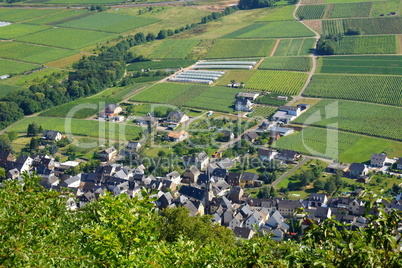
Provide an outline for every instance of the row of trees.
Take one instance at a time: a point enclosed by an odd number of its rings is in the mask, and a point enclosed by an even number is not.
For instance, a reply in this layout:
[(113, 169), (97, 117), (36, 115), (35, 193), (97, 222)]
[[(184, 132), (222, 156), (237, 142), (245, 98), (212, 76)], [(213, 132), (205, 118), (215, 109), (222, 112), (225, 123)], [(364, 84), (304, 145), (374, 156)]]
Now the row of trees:
[(204, 24), (209, 22), (212, 21), (216, 20), (224, 16), (229, 15), (239, 10), (240, 9), (236, 6), (230, 6), (232, 7), (227, 7), (221, 12), (214, 12), (211, 14), (202, 18), (201, 20), (201, 24)]
[[(186, 208), (167, 209), (159, 212), (154, 210), (154, 204), (146, 192), (142, 192), (142, 199), (130, 198), (124, 194), (117, 196), (106, 195), (76, 211), (66, 210), (66, 201), (69, 194), (65, 188), (62, 193), (46, 190), (39, 185), (39, 178), (24, 176), (25, 183), (21, 184), (16, 180), (4, 182), (4, 187), (0, 188), (0, 240), (2, 244), (0, 251), (0, 265), (6, 267), (191, 267), (378, 267), (402, 267), (402, 256), (399, 250), (398, 225), (402, 220), (401, 213), (393, 211), (386, 213), (380, 208), (375, 209), (382, 213), (365, 214), (368, 221), (367, 228), (360, 228), (354, 231), (347, 225), (331, 219), (318, 225), (307, 217), (302, 221), (310, 225), (304, 232), (298, 241), (288, 240), (278, 243), (266, 236), (254, 236), (252, 240), (237, 240), (231, 230), (212, 223), (209, 216), (190, 217)], [(297, 220), (292, 220), (291, 231), (301, 230)], [(373, 202), (367, 200), (366, 211), (372, 210)]]

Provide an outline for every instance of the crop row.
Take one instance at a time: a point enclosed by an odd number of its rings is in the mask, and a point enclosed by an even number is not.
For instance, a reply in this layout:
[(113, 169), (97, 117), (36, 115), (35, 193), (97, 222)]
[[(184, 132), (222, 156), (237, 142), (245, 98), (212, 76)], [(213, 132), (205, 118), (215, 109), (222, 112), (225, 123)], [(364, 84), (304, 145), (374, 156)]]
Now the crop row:
[(208, 53), (206, 58), (241, 58), (248, 57), (265, 56), (269, 56), (273, 46), (275, 40), (241, 40), (219, 39), (221, 40), (216, 40), (214, 45)]
[(363, 30), (363, 34), (369, 34), (367, 35), (376, 34), (402, 34), (402, 17), (386, 17), (384, 18), (376, 18), (354, 19), (347, 19), (331, 20), (327, 20), (323, 21), (323, 30), (324, 34), (343, 34), (349, 28), (355, 28)]
[(269, 117), (273, 114), (274, 114), (277, 109), (277, 107), (271, 106), (267, 106), (260, 105), (253, 107), (253, 109), (254, 111), (247, 116), (249, 116), (253, 118), (261, 119), (265, 119)]
[(310, 70), (312, 62), (310, 57), (270, 57), (268, 58), (267, 58), (260, 64), (259, 69), (278, 70), (284, 70), (297, 71), (306, 72)]
[(151, 53), (150, 58), (157, 59), (184, 59), (198, 43), (200, 41), (196, 40), (163, 40), (165, 41), (161, 44)]
[(280, 42), (275, 51), (274, 56), (302, 56), (311, 54), (315, 43), (315, 39), (311, 38), (308, 38), (304, 39), (281, 39)]
[(127, 70), (130, 71), (135, 71), (143, 69), (148, 69), (148, 68), (152, 70), (159, 69), (163, 69), (178, 68), (182, 67), (184, 68), (194, 64), (196, 62), (192, 60), (164, 60), (162, 61), (146, 61), (136, 62), (131, 64), (127, 66)]
[(303, 124), (307, 122), (311, 125), (322, 127), (337, 128), (341, 130), (373, 136), (397, 140), (402, 140), (401, 134), (402, 130), (401, 120), (402, 108), (396, 107), (388, 107), (359, 102), (336, 100), (322, 100), (312, 107), (293, 122), (295, 123)]
[(303, 5), (302, 7), (301, 5), (297, 11), (297, 16), (302, 20), (309, 20), (320, 19), (324, 16), (327, 5)]
[(393, 54), (397, 53), (396, 43), (396, 39), (394, 35), (386, 35), (384, 36), (357, 36), (343, 37), (339, 42), (336, 47), (335, 54), (343, 55), (346, 54)]
[(331, 18), (343, 18), (364, 17), (369, 17), (372, 6), (372, 2), (362, 2), (360, 3), (349, 3), (335, 4), (330, 11), (328, 17)]

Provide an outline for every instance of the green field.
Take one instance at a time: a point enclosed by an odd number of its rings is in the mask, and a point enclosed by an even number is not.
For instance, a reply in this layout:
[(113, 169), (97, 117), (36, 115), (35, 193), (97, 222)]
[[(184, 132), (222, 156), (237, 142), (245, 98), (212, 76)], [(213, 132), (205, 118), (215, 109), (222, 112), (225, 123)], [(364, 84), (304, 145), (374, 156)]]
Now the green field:
[(214, 41), (215, 43), (205, 58), (241, 58), (248, 57), (269, 56), (274, 44), (274, 40), (239, 40), (222, 39)]
[(262, 23), (256, 23), (224, 36), (224, 38), (278, 38), (306, 37), (310, 37), (314, 36), (313, 32), (312, 32), (306, 27), (301, 23), (297, 21), (276, 21), (278, 22)]
[(385, 17), (383, 18), (376, 18), (354, 19), (325, 20), (324, 20), (322, 25), (324, 34), (336, 34), (340, 33), (343, 34), (347, 29), (352, 27), (356, 28), (360, 28), (363, 32), (363, 34), (369, 35), (378, 34), (402, 34), (402, 17)]
[(344, 18), (365, 17), (369, 17), (372, 5), (372, 2), (364, 2), (360, 3), (353, 3), (335, 4), (331, 10), (330, 11), (328, 17), (331, 18)]
[(0, 59), (0, 75), (21, 73), (32, 70), (37, 68), (41, 66), (27, 63), (12, 61), (10, 60)]
[(148, 102), (159, 103), (168, 103), (174, 98), (184, 92), (190, 89), (194, 85), (192, 84), (167, 83), (159, 83), (137, 94), (130, 99), (132, 101)]
[(283, 70), (296, 71), (307, 72), (311, 69), (312, 63), (312, 61), (310, 57), (268, 57), (259, 65), (258, 69), (273, 70)]
[(339, 42), (336, 47), (335, 54), (341, 55), (350, 54), (393, 54), (397, 53), (397, 43), (396, 39), (394, 35), (385, 35), (383, 36), (355, 36), (343, 37)]
[[(26, 133), (28, 125), (34, 122), (39, 125), (45, 130), (47, 129), (60, 131), (63, 135), (74, 136), (84, 136), (98, 138), (103, 138), (113, 140), (119, 140), (121, 141), (138, 139), (139, 135), (143, 128), (122, 123), (117, 123), (101, 122), (96, 120), (74, 119), (69, 118), (49, 117), (36, 116), (34, 117), (25, 118), (19, 121), (7, 131), (15, 131), (19, 133)], [(71, 132), (68, 133), (69, 128), (71, 128)]]
[(274, 56), (302, 56), (311, 54), (315, 44), (316, 40), (312, 38), (308, 38), (304, 39), (281, 39), (279, 44), (275, 51)]
[(398, 56), (367, 56), (325, 57), (319, 57), (319, 65), (320, 67), (317, 71), (321, 73), (337, 73), (372, 74), (402, 75), (402, 56)]
[(24, 61), (29, 62), (42, 64), (48, 62), (73, 55), (77, 53), (76, 51), (64, 49), (47, 47), (17, 42), (0, 42), (1, 57), (11, 59)]
[(60, 24), (60, 26), (67, 27), (86, 29), (93, 30), (99, 30), (103, 31), (119, 33), (151, 24), (160, 21), (153, 18), (149, 18), (136, 16), (122, 15), (102, 12), (100, 13), (96, 13), (93, 15), (83, 17), (76, 20), (73, 20)]
[(303, 94), (303, 95), (313, 97), (325, 97), (330, 98), (355, 100), (378, 103), (391, 105), (402, 106), (402, 76), (357, 75), (333, 74), (315, 74)]
[(277, 107), (272, 106), (268, 106), (258, 105), (253, 107), (253, 112), (247, 115), (250, 117), (258, 119), (265, 119), (269, 117), (273, 114), (274, 114), (277, 109)]
[(88, 98), (89, 99), (94, 99), (92, 98), (99, 99), (106, 99), (115, 98), (119, 100), (119, 101), (124, 99), (128, 97), (133, 94), (133, 92), (141, 88), (145, 88), (149, 86), (151, 84), (145, 83), (137, 83), (124, 87), (117, 87), (109, 88), (100, 93)]
[(277, 21), (285, 21), (294, 20), (293, 13), (295, 6), (291, 5), (286, 5), (288, 6), (284, 6), (276, 7), (271, 13), (264, 17), (258, 20), (258, 21), (262, 22)]
[(304, 73), (291, 72), (283, 71), (267, 71), (257, 70), (246, 83), (245, 87), (249, 89), (261, 90), (264, 91), (281, 93), (287, 95), (296, 95), (301, 90), (305, 83), (308, 76), (308, 74)]
[(26, 9), (6, 8), (1, 8), (0, 11), (0, 21), (18, 22), (35, 18), (39, 17), (58, 12), (58, 10), (56, 9)]
[(186, 57), (191, 51), (199, 42), (199, 40), (173, 40), (167, 39), (169, 40), (163, 40), (165, 41), (161, 44), (151, 53), (150, 58), (155, 59), (185, 59)]
[(111, 38), (116, 37), (116, 35), (110, 33), (94, 31), (80, 29), (64, 28), (53, 28), (48, 30), (42, 31), (18, 38), (15, 40), (21, 41), (52, 46), (64, 48), (77, 49), (83, 48)]
[(68, 20), (72, 20), (80, 17), (85, 16), (90, 14), (90, 11), (86, 9), (67, 9), (59, 12), (42, 17), (37, 18), (29, 21), (30, 24), (55, 24), (64, 22)]
[(399, 14), (401, 10), (401, 1), (399, 0), (388, 0), (386, 1), (379, 1), (373, 2), (373, 4), (371, 12), (371, 17), (379, 17), (382, 13), (382, 15), (386, 15), (390, 13), (389, 12), (393, 11), (397, 11)]
[(50, 28), (49, 26), (37, 25), (21, 24), (17, 23), (19, 24), (13, 24), (6, 26), (0, 27), (0, 39), (11, 39), (29, 34), (45, 30)]
[(180, 67), (184, 68), (189, 66), (195, 64), (196, 60), (163, 60), (161, 61), (150, 61), (136, 62), (131, 64), (127, 66), (127, 70), (130, 71), (137, 71), (143, 69), (148, 69), (148, 68), (152, 70), (163, 69), (180, 68)]
[(186, 102), (186, 106), (203, 109), (208, 110), (227, 112), (233, 112), (233, 108), (235, 99), (235, 97), (241, 90), (236, 88), (216, 87), (208, 87), (207, 89), (187, 103)]
[(303, 5), (302, 7), (301, 5), (297, 11), (297, 16), (302, 20), (307, 20), (322, 19), (325, 13), (325, 11), (327, 7), (327, 5)]
[(331, 100), (322, 100), (312, 107), (296, 119), (293, 123), (313, 125), (321, 127), (336, 128), (346, 131), (384, 138), (402, 141), (402, 127), (401, 122), (402, 108), (396, 107), (390, 107), (360, 102)]
[(254, 70), (228, 70), (230, 71), (226, 71), (224, 75), (218, 80), (217, 85), (224, 86), (228, 85), (233, 80), (235, 80), (235, 82), (244, 82), (248, 81), (255, 72)]
[(23, 89), (22, 87), (14, 86), (0, 83), (0, 98), (5, 97), (8, 93), (19, 89)]

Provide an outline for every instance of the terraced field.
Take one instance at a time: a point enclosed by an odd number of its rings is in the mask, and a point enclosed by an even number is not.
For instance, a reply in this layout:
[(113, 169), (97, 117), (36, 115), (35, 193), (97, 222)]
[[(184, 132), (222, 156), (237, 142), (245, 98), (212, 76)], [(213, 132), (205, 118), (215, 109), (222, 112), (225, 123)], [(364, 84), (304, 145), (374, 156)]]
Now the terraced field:
[(275, 92), (287, 95), (297, 95), (305, 83), (308, 76), (308, 74), (304, 73), (291, 72), (283, 71), (267, 71), (257, 70), (246, 83), (245, 88), (252, 89), (273, 92)]
[(272, 50), (275, 40), (239, 40), (222, 39), (214, 41), (215, 43), (205, 58), (217, 58), (215, 59), (224, 58), (237, 58), (265, 56), (269, 56)]
[(275, 51), (274, 56), (302, 56), (311, 54), (311, 50), (312, 50), (316, 41), (312, 38), (308, 38), (304, 39), (281, 39)]
[(296, 119), (293, 123), (305, 124), (307, 121), (307, 124), (326, 128), (336, 127), (341, 130), (373, 136), (401, 141), (402, 125), (400, 124), (402, 117), (402, 108), (396, 107), (389, 107), (372, 104), (348, 101), (326, 100), (322, 100), (312, 107)]
[(257, 21), (261, 22), (278, 21), (285, 21), (294, 20), (293, 13), (293, 12), (295, 8), (293, 5), (286, 5), (288, 6), (283, 6), (277, 7), (265, 17), (262, 18)]
[(199, 40), (172, 40), (168, 39), (170, 40), (163, 40), (165, 41), (161, 44), (151, 53), (150, 58), (155, 59), (185, 59), (186, 57), (191, 51), (199, 42)]
[(246, 38), (244, 39), (253, 38), (281, 38), (304, 37), (311, 37), (315, 35), (309, 29), (299, 22), (295, 21), (276, 21), (278, 22), (262, 23), (256, 23), (241, 29), (223, 37), (226, 38)]
[(100, 13), (95, 13), (94, 15), (86, 16), (82, 18), (70, 21), (60, 24), (60, 26), (67, 27), (86, 29), (93, 30), (100, 30), (102, 31), (119, 33), (151, 24), (160, 21), (157, 19), (144, 17), (123, 15), (102, 12)]
[(64, 28), (53, 28), (48, 30), (47, 30), (20, 37), (15, 40), (19, 41), (47, 45), (56, 47), (74, 49), (78, 49), (86, 47), (98, 42), (118, 36), (115, 34), (109, 33), (96, 31), (92, 31), (80, 29)]
[(335, 54), (341, 55), (350, 54), (393, 54), (397, 53), (396, 41), (396, 37), (393, 35), (385, 35), (383, 36), (353, 36), (343, 37), (339, 42), (336, 47)]
[(325, 13), (325, 11), (327, 7), (327, 5), (301, 5), (297, 11), (297, 16), (302, 20), (307, 20), (322, 19)]
[(268, 57), (259, 65), (259, 69), (266, 70), (283, 70), (296, 71), (307, 72), (311, 69), (312, 63), (312, 61), (310, 57)]
[(402, 106), (402, 76), (384, 76), (366, 75), (362, 76), (354, 75), (315, 74), (303, 94), (303, 95), (313, 97), (323, 97), (341, 99), (356, 100), (390, 105)]
[(71, 56), (78, 53), (76, 51), (58, 48), (54, 48), (29, 44), (18, 42), (0, 42), (1, 57), (17, 60), (35, 63), (41, 64), (53, 61), (62, 58), (66, 57)]
[(158, 83), (134, 96), (131, 99), (131, 101), (147, 102), (162, 103), (168, 103), (174, 98), (184, 92), (190, 89), (194, 85), (190, 84), (167, 83)]
[(402, 56), (398, 56), (367, 56), (325, 57), (319, 57), (319, 63), (320, 67), (317, 71), (321, 73), (343, 73), (366, 74), (375, 74), (398, 75), (402, 75)]

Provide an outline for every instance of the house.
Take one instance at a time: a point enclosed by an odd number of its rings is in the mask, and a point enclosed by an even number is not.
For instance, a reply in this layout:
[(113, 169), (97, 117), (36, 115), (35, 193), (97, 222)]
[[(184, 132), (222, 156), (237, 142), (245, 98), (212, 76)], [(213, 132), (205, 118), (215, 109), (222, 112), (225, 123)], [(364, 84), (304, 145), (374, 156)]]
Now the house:
[(297, 107), (300, 108), (301, 111), (307, 110), (310, 106), (309, 104), (298, 104)]
[(298, 200), (278, 200), (277, 207), (277, 209), (282, 216), (285, 217), (293, 217), (299, 208), (304, 208), (304, 205)]
[(170, 111), (167, 117), (167, 121), (170, 122), (181, 123), (185, 122), (189, 120), (189, 117), (183, 113), (182, 112), (174, 111)]
[(235, 102), (235, 109), (236, 111), (240, 111), (251, 112), (252, 110), (253, 104), (250, 100), (242, 98), (237, 98)]
[(338, 173), (336, 172), (341, 171), (343, 174), (347, 172), (348, 168), (348, 165), (336, 163), (333, 163), (329, 164), (326, 168), (326, 172), (333, 173)]
[(289, 115), (287, 112), (278, 110), (275, 114), (271, 116), (271, 120), (277, 122), (281, 122), (287, 124), (289, 123), (297, 117), (293, 115)]
[(243, 135), (243, 139), (245, 139), (252, 143), (256, 141), (255, 140), (259, 137), (258, 133), (254, 131), (249, 131), (251, 132), (248, 132)]
[(279, 109), (281, 111), (283, 111), (290, 115), (292, 115), (298, 117), (300, 115), (301, 109), (300, 107), (284, 106), (280, 106)]
[(204, 151), (194, 156), (187, 156), (183, 157), (183, 162), (184, 166), (188, 167), (189, 166), (194, 165), (200, 170), (205, 170), (209, 162), (209, 158), (207, 154)]
[(398, 170), (402, 170), (402, 157), (401, 157), (399, 158), (398, 159), (397, 164), (397, 168)]
[(232, 187), (229, 193), (229, 197), (228, 195), (229, 200), (230, 200), (236, 203), (240, 203), (242, 196), (243, 198), (244, 191), (242, 187), (238, 186), (233, 186), (235, 187)]
[(258, 180), (258, 175), (254, 173), (250, 172), (245, 172), (241, 175), (240, 180), (240, 186), (244, 188), (252, 187), (256, 187), (261, 186), (261, 181)]
[(10, 150), (1, 150), (0, 153), (0, 165), (1, 167), (5, 167), (7, 162), (9, 161), (11, 162), (15, 161), (15, 157)]
[(386, 155), (387, 154), (381, 153), (382, 154), (373, 153), (371, 157), (370, 164), (371, 166), (376, 167), (382, 167), (384, 166), (386, 161), (389, 160)]
[[(33, 159), (30, 157), (25, 155), (21, 155), (15, 160), (14, 165), (15, 163), (15, 168), (17, 168), (20, 173), (28, 172), (30, 169), (33, 163)], [(11, 163), (13, 163), (12, 161)]]
[(264, 219), (263, 215), (258, 211), (254, 211), (244, 222), (244, 226), (247, 228), (252, 229), (255, 227), (256, 227), (260, 228), (264, 223), (265, 220)]
[(282, 150), (277, 156), (276, 158), (285, 162), (294, 162), (301, 157), (299, 153), (295, 151), (289, 150)]
[(252, 101), (253, 101), (261, 94), (257, 93), (245, 92), (241, 92), (237, 94), (237, 97), (240, 98), (246, 99)]
[(188, 132), (182, 130), (182, 131), (177, 132), (175, 131), (171, 131), (168, 135), (169, 140), (173, 142), (179, 142), (184, 140), (188, 138), (189, 136)]
[(352, 163), (349, 168), (349, 177), (352, 178), (358, 178), (362, 176), (364, 176), (368, 174), (368, 169), (366, 165), (365, 164), (357, 163)]
[(254, 236), (255, 233), (256, 232), (248, 228), (242, 227), (235, 227), (233, 231), (236, 236), (241, 238), (249, 240)]
[(258, 152), (258, 156), (259, 156), (261, 160), (266, 161), (272, 161), (274, 158), (278, 153), (279, 152), (270, 149), (266, 149), (260, 148)]
[(227, 142), (232, 141), (235, 137), (234, 133), (230, 131), (224, 130), (223, 132), (222, 130), (218, 136), (220, 138), (219, 141), (223, 142)]
[(281, 136), (280, 133), (276, 132), (272, 131), (274, 132), (270, 132), (269, 139), (270, 137), (270, 143), (272, 143), (280, 139)]
[(182, 177), (183, 177), (182, 181), (188, 183), (193, 183), (197, 182), (199, 175), (201, 174), (199, 170), (195, 165), (191, 165), (184, 173)]
[(46, 140), (55, 141), (60, 141), (58, 140), (62, 139), (62, 134), (60, 132), (52, 130), (45, 130), (43, 134), (42, 139)]
[(129, 142), (126, 147), (125, 150), (125, 154), (128, 155), (132, 154), (134, 152), (138, 152), (141, 147), (141, 144), (138, 142)]
[(112, 146), (99, 152), (99, 157), (103, 162), (110, 161), (118, 154), (117, 150)]
[(230, 172), (229, 172), (226, 179), (228, 184), (232, 186), (236, 186), (240, 185), (240, 179), (241, 175), (240, 173)]
[(308, 207), (320, 207), (327, 204), (328, 201), (328, 197), (324, 194), (320, 194), (312, 193), (309, 198), (308, 201)]
[(294, 133), (294, 129), (290, 128), (280, 127), (272, 127), (268, 128), (268, 131), (271, 132), (276, 132), (280, 134), (282, 136), (286, 136)]
[(356, 182), (365, 183), (369, 183), (371, 179), (370, 176), (366, 176), (367, 175), (363, 176), (360, 176), (357, 180), (356, 178)]
[(166, 179), (170, 180), (171, 181), (177, 185), (181, 182), (181, 178), (180, 174), (176, 171), (173, 171), (167, 174), (166, 175)]
[(206, 192), (203, 190), (193, 187), (184, 185), (180, 188), (179, 193), (182, 195), (186, 197), (190, 200), (192, 201), (196, 201), (200, 202), (204, 205), (205, 205), (206, 199)]
[(109, 104), (107, 104), (103, 112), (101, 112), (100, 116), (106, 118), (114, 117), (115, 116), (122, 112), (122, 108), (119, 104), (111, 103)]
[(149, 126), (157, 126), (158, 124), (158, 119), (152, 116), (140, 116), (134, 119), (134, 123), (135, 123), (139, 125)]

